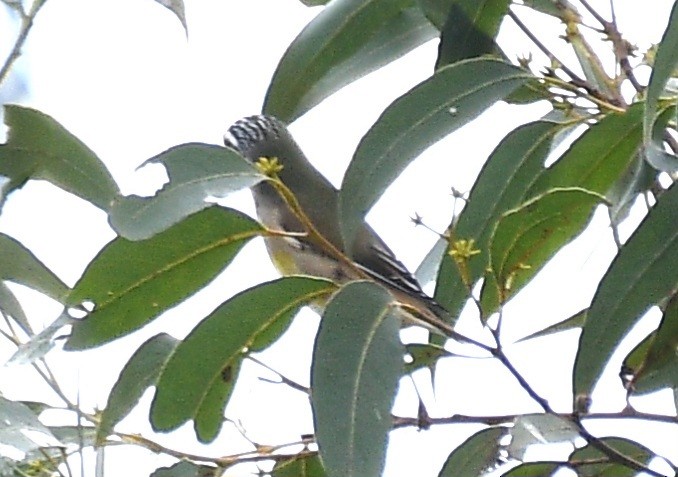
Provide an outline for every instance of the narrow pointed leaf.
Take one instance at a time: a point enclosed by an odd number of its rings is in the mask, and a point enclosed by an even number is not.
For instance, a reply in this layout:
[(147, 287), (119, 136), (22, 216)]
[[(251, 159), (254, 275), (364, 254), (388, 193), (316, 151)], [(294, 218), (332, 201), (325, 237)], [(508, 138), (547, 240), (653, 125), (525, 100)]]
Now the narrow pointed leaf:
[[(226, 301), (199, 324), (176, 349), (168, 361), (158, 381), (156, 393), (151, 408), (151, 421), (155, 430), (169, 431), (196, 417), (200, 412), (219, 417), (218, 423), (211, 424), (221, 426), (223, 408), (233, 386), (240, 362), (245, 356), (244, 351), (259, 351), (279, 337), (300, 307), (317, 298), (329, 295), (334, 289), (334, 284), (325, 280), (298, 276), (278, 279), (247, 290)], [(198, 437), (205, 441), (217, 435), (207, 421), (203, 423), (205, 432), (201, 432), (202, 427), (197, 427)], [(207, 401), (212, 407), (208, 409), (200, 409)]]
[(438, 272), (445, 253), (447, 250), (448, 243), (447, 239), (440, 237), (432, 247), (417, 268), (414, 274), (420, 284), (424, 285), (434, 280)]
[(438, 30), (442, 30), (445, 23), (449, 15), (449, 12), (456, 0), (417, 0), (419, 7), (427, 18)]
[(405, 371), (408, 373), (412, 373), (417, 370), (426, 367), (433, 367), (440, 358), (456, 356), (454, 353), (446, 350), (441, 346), (430, 343), (410, 343), (406, 345), (407, 359), (405, 366)]
[(480, 476), (495, 465), (499, 456), (499, 451), (501, 447), (499, 441), (506, 433), (506, 429), (502, 427), (494, 427), (479, 431), (464, 442), (449, 455), (443, 467), (438, 475), (440, 477), (473, 476)]
[(436, 31), (411, 0), (335, 0), (307, 25), (292, 43), (279, 63), (266, 95), (263, 111), (289, 123), (344, 86), (398, 58), (436, 35)]
[[(573, 452), (567, 461), (577, 470), (577, 475), (583, 477), (632, 477), (638, 475), (638, 471), (630, 468), (612, 459), (593, 445), (590, 444)], [(635, 442), (624, 438), (609, 437), (599, 439), (602, 443), (631, 459), (643, 465), (647, 465), (654, 455), (649, 449)]]
[(563, 18), (565, 9), (569, 10), (576, 13), (577, 11), (575, 7), (567, 0), (523, 0), (523, 4), (539, 12), (554, 16), (558, 18)]
[(624, 174), (607, 193), (606, 197), (612, 204), (609, 210), (609, 215), (612, 226), (617, 226), (625, 220), (629, 215), (637, 197), (642, 194), (651, 190), (657, 175), (657, 171), (649, 165), (649, 163), (643, 159), (641, 154), (638, 154), (627, 169)]
[(109, 394), (106, 406), (101, 415), (101, 419), (97, 429), (96, 442), (101, 444), (112, 431), (116, 424), (122, 420), (136, 405), (143, 394), (149, 387), (154, 385), (168, 357), (180, 341), (165, 333), (161, 333), (152, 337), (142, 344), (132, 356), (124, 367)]
[(599, 194), (606, 194), (628, 169), (633, 162), (642, 143), (642, 104), (636, 104), (623, 113), (610, 113), (580, 136), (555, 164), (533, 184), (529, 192), (529, 196), (534, 196), (556, 187), (580, 187)]
[(20, 345), (9, 360), (7, 364), (30, 364), (43, 357), (56, 345), (56, 341), (60, 336), (62, 339), (65, 332), (62, 331), (64, 327), (73, 323), (74, 319), (68, 315), (67, 311), (63, 311), (57, 319), (39, 333), (32, 336), (30, 340)]
[(7, 235), (0, 233), (0, 256), (2, 265), (0, 265), (0, 279), (15, 282), (36, 290), (58, 301), (62, 302), (69, 289), (66, 284), (39, 260), (33, 253), (17, 240)]
[[(546, 121), (539, 121), (521, 126), (505, 137), (492, 153), (483, 167), (471, 191), (466, 205), (460, 214), (453, 230), (453, 240), (473, 240), (480, 254), (469, 259), (468, 264), (468, 278), (471, 285), (475, 284), (484, 274), (488, 263), (489, 239), (499, 217), (505, 212), (519, 205), (536, 179), (544, 172), (544, 162), (549, 153), (553, 139), (560, 126)], [(464, 284), (457, 266), (450, 255), (444, 254), (438, 275), (434, 297), (442, 305), (451, 312), (453, 316), (457, 316), (468, 297), (468, 287)]]
[(156, 469), (149, 477), (217, 477), (223, 474), (221, 468), (207, 465), (199, 465), (189, 461), (183, 460), (169, 467), (164, 467)]
[(217, 437), (224, 421), (224, 411), (238, 378), (242, 362), (243, 354), (222, 369), (220, 373), (220, 378), (214, 380), (205, 392), (202, 400), (193, 417), (195, 432), (201, 442), (211, 442)]
[(194, 293), (204, 286), (228, 265), (245, 243), (262, 231), (257, 223), (242, 213), (215, 206), (197, 213), (148, 240), (133, 242), (123, 238), (117, 238), (104, 247), (89, 265), (69, 296), (67, 301), (74, 305), (88, 300), (94, 304), (94, 309), (87, 317), (77, 322), (66, 345), (67, 349), (82, 349), (102, 344), (129, 333), (143, 326), (166, 310)]
[(675, 224), (676, 211), (678, 207), (678, 187), (674, 185), (662, 194), (656, 204), (616, 256), (600, 283), (592, 301), (580, 338), (573, 374), (575, 398), (585, 397), (590, 395), (607, 362), (621, 340), (636, 322), (650, 307), (666, 297), (678, 286), (678, 228)]
[(29, 179), (39, 179), (46, 180), (63, 189), (88, 201), (106, 211), (118, 192), (118, 188), (110, 174), (98, 157), (85, 145), (52, 118), (39, 111), (14, 105), (6, 105), (5, 110), (5, 121), (9, 129), (7, 143), (0, 146), (0, 173), (10, 178), (12, 188), (19, 187)]
[(589, 309), (585, 309), (559, 322), (554, 324), (518, 340), (517, 342), (519, 342), (550, 335), (559, 332), (582, 328), (586, 320), (586, 314)]
[(298, 456), (288, 460), (278, 460), (271, 472), (271, 477), (327, 477), (318, 454), (311, 454), (313, 455)]
[(155, 0), (156, 2), (170, 10), (177, 18), (180, 22), (187, 36), (188, 36), (188, 30), (185, 13), (185, 9), (183, 0)]
[(223, 197), (234, 191), (252, 186), (265, 178), (250, 164), (243, 159), (239, 154), (228, 148), (208, 144), (190, 143), (174, 147), (147, 161), (147, 163), (162, 163), (166, 168), (170, 181), (152, 197), (142, 197), (136, 196), (118, 197), (111, 207), (109, 219), (112, 227), (122, 236), (131, 240), (142, 240), (164, 230), (190, 215), (213, 205), (205, 200), (210, 197)]
[(344, 242), (351, 245), (356, 233), (366, 214), (383, 192), (414, 158), (430, 146), (448, 134), (475, 118), (487, 108), (510, 93), (532, 77), (528, 72), (505, 62), (489, 59), (473, 59), (445, 67), (392, 103), (362, 139), (346, 172), (340, 194), (340, 215)]
[[(678, 347), (678, 294), (674, 294), (667, 305), (658, 329), (632, 351), (624, 363), (625, 367), (632, 369), (633, 373), (632, 387), (633, 391), (639, 394), (655, 391), (666, 387), (673, 388), (678, 386), (678, 356), (675, 351)], [(633, 356), (637, 352), (639, 356)]]
[(464, 59), (493, 54), (502, 54), (495, 42), (499, 27), (508, 10), (511, 0), (456, 0), (452, 5), (442, 31), (436, 63), (436, 69), (441, 67)]
[(300, 0), (303, 4), (310, 7), (324, 5), (330, 1), (328, 0)]
[(37, 449), (42, 446), (38, 441), (48, 442), (48, 445), (61, 445), (48, 428), (41, 423), (38, 417), (31, 409), (21, 402), (13, 401), (0, 396), (0, 421), (3, 425), (0, 428), (0, 442), (5, 446), (12, 447), (23, 452), (29, 452)]
[(0, 311), (7, 316), (11, 317), (27, 335), (31, 336), (33, 333), (31, 326), (21, 304), (14, 294), (5, 283), (0, 281)]
[(388, 434), (392, 426), (391, 412), (397, 385), (403, 369), (403, 348), (399, 339), (399, 321), (392, 311), (392, 298), (386, 290), (373, 282), (353, 282), (341, 289), (327, 305), (315, 343), (311, 373), (312, 403), (316, 435), (320, 453), (328, 477), (360, 477), (382, 475)]
[(647, 90), (643, 126), (647, 160), (657, 169), (668, 171), (678, 171), (678, 158), (665, 152), (662, 146), (663, 134), (655, 135), (655, 125), (660, 109), (660, 100), (668, 81), (673, 76), (678, 63), (678, 3), (673, 5), (668, 24), (658, 47), (649, 84)]
[(502, 477), (549, 477), (554, 475), (555, 471), (559, 469), (562, 465), (562, 463), (556, 462), (532, 462), (528, 463), (525, 463), (518, 466), (503, 474)]
[(487, 282), (484, 286), (481, 295), (481, 305), (486, 316), (517, 293), (545, 264), (555, 253), (582, 231), (595, 206), (601, 202), (601, 196), (583, 189), (571, 188), (567, 189), (554, 189), (529, 201), (517, 208), (504, 214), (497, 224), (490, 242), (490, 266), (496, 282)]
[(511, 437), (510, 442), (506, 448), (509, 457), (521, 461), (525, 460), (525, 453), (528, 447), (534, 444), (544, 444), (568, 442), (572, 443), (581, 436), (575, 426), (570, 422), (557, 416), (550, 414), (526, 414), (518, 417), (513, 421), (513, 425), (508, 432)]

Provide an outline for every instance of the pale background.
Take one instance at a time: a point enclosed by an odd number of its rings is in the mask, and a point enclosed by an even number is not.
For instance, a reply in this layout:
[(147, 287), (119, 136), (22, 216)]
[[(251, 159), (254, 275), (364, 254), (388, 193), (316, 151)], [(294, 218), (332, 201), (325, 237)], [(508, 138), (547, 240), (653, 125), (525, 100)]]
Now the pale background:
[[(186, 10), (189, 32), (188, 39), (174, 15), (151, 0), (49, 0), (37, 19), (16, 70), (25, 73), (25, 93), (15, 100), (51, 115), (98, 154), (125, 193), (150, 194), (162, 184), (165, 175), (159, 166), (135, 170), (144, 160), (176, 144), (195, 140), (219, 144), (227, 126), (242, 116), (258, 113), (269, 81), (280, 56), (304, 25), (320, 10), (306, 8), (296, 0), (187, 0)], [(468, 192), (486, 156), (508, 131), (549, 111), (545, 104), (514, 108), (501, 102), (480, 118), (427, 151), (403, 174), (368, 216), (371, 222), (409, 268), (414, 270), (437, 237), (409, 220), (417, 211), (432, 228), (442, 231), (448, 224), (454, 207), (449, 187)], [(341, 91), (296, 122), (290, 129), (316, 166), (337, 185), (360, 138), (389, 103), (431, 73), (437, 45), (431, 41), (405, 58)], [(78, 398), (86, 409), (101, 408), (120, 368), (142, 341), (162, 330), (180, 338), (217, 305), (238, 291), (277, 275), (263, 256), (263, 245), (257, 241), (243, 250), (232, 266), (203, 291), (134, 335), (85, 353), (53, 352), (49, 359), (72, 399)], [(0, 230), (19, 239), (71, 286), (98, 250), (114, 236), (102, 211), (45, 183), (31, 182), (9, 199), (0, 219)], [(542, 271), (536, 281), (506, 307), (505, 340), (506, 344), (586, 307), (614, 252), (605, 214), (599, 213), (591, 228)], [(435, 398), (423, 375), (416, 377), (432, 416), (458, 413), (488, 415), (540, 410), (505, 371), (494, 362), (451, 359), (441, 363)], [(276, 376), (251, 363), (227, 410), (227, 417), (240, 420), (250, 439), (263, 445), (291, 441), (312, 430), (307, 401), (301, 393), (257, 379)], [(570, 374), (577, 336), (575, 331), (509, 347), (509, 355), (531, 383), (558, 411), (570, 410)], [(435, 475), (450, 450), (482, 426), (440, 427), (424, 432), (408, 429), (392, 432), (386, 476)], [(284, 338), (258, 357), (292, 379), (305, 384), (317, 317), (305, 310)], [(672, 1), (615, 2), (621, 31), (643, 49), (660, 39)], [(253, 449), (232, 425), (226, 424), (220, 437), (210, 446), (200, 446), (188, 425), (173, 434), (152, 437), (172, 448), (204, 454), (223, 455)], [(106, 475), (144, 475), (174, 460), (131, 447), (106, 449)], [(10, 399), (41, 399), (56, 403), (49, 390), (33, 378), (26, 366), (0, 367), (0, 390)], [(651, 430), (625, 425), (615, 431), (654, 445), (653, 449), (678, 461), (676, 429), (658, 425)], [(37, 329), (58, 317), (59, 307), (37, 294), (14, 286)], [(609, 371), (594, 398), (594, 411), (618, 411), (625, 405), (615, 371)], [(120, 431), (151, 433), (146, 420), (150, 391), (134, 414), (119, 426)], [(511, 56), (535, 50), (511, 24), (501, 32)], [(411, 416), (417, 411), (411, 383), (404, 379), (394, 412)], [(663, 392), (635, 402), (654, 412), (674, 412), (672, 394)], [(3, 60), (15, 36), (0, 6), (0, 53)], [(525, 19), (555, 40), (563, 27), (539, 17)], [(245, 191), (228, 200), (229, 204), (253, 214), (250, 196)], [(461, 321), (464, 332), (478, 332), (471, 312)], [(12, 356), (11, 346), (0, 346), (0, 363)], [(657, 323), (658, 313), (644, 319), (644, 332)], [(226, 475), (249, 475), (251, 469), (241, 467)], [(616, 358), (616, 366), (634, 343), (633, 339)], [(86, 463), (86, 475), (95, 475), (92, 461)], [(622, 229), (622, 237), (628, 236), (629, 226)], [(562, 52), (556, 40), (549, 43)], [(571, 450), (563, 446), (563, 457)]]

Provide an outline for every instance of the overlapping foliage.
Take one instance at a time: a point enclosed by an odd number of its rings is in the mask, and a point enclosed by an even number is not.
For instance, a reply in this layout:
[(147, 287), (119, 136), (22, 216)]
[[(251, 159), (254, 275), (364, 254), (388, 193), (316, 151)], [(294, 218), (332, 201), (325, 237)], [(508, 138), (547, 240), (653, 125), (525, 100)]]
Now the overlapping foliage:
[[(666, 86), (678, 67), (678, 6), (674, 7), (661, 43), (657, 46), (648, 86), (634, 78), (632, 50), (613, 22), (601, 17), (586, 1), (336, 0), (303, 2), (309, 6), (326, 4), (288, 47), (270, 83), (262, 111), (291, 123), (345, 85), (395, 60), (430, 39), (440, 38), (439, 56), (429, 77), (389, 105), (359, 142), (340, 189), (340, 226), (348, 244), (369, 210), (404, 169), (431, 145), (474, 119), (499, 100), (520, 103), (550, 100), (553, 113), (510, 132), (488, 157), (458, 217), (451, 217), (444, 237), (428, 255), (425, 268), (435, 271), (435, 298), (455, 318), (472, 301), (481, 324), (492, 332), (494, 344), (467, 336), (477, 351), (501, 362), (542, 409), (543, 413), (476, 421), (487, 426), (451, 451), (439, 476), (476, 476), (489, 471), (508, 476), (551, 475), (564, 467), (580, 475), (670, 475), (648, 468), (650, 460), (663, 457), (641, 444), (618, 437), (596, 438), (586, 428), (593, 388), (608, 368), (608, 362), (624, 337), (651, 307), (662, 311), (662, 323), (627, 356), (623, 372), (628, 396), (671, 387), (677, 395), (678, 191), (678, 144), (674, 136), (676, 97)], [(24, 460), (1, 458), (0, 475), (51, 475), (74, 446), (107, 446), (118, 422), (129, 413), (148, 387), (156, 387), (149, 418), (154, 429), (164, 433), (192, 420), (198, 440), (218, 439), (226, 406), (244, 360), (279, 338), (300, 308), (318, 298), (329, 299), (315, 342), (309, 394), (316, 428), (298, 454), (270, 456), (264, 448), (252, 454), (275, 461), (270, 476), (379, 476), (383, 469), (389, 433), (399, 423), (390, 414), (400, 380), (409, 373), (453, 356), (434, 335), (428, 343), (401, 344), (392, 296), (380, 285), (362, 280), (341, 287), (314, 277), (286, 277), (244, 290), (207, 315), (183, 341), (162, 333), (146, 341), (132, 356), (119, 377), (100, 416), (81, 414), (90, 424), (76, 429), (43, 426), (38, 417), (47, 405), (0, 400), (0, 442), (25, 452)], [(18, 347), (14, 361), (39, 362), (64, 332), (66, 351), (81, 353), (136, 331), (205, 286), (228, 265), (249, 240), (272, 233), (241, 212), (212, 204), (211, 200), (267, 179), (229, 148), (196, 143), (178, 145), (149, 160), (164, 165), (170, 181), (152, 197), (123, 196), (100, 158), (54, 119), (30, 107), (5, 106), (8, 141), (0, 147), (0, 173), (8, 179), (1, 188), (2, 199), (32, 180), (45, 180), (105, 211), (118, 236), (98, 252), (72, 290), (16, 239), (0, 234), (0, 310), (9, 329), (2, 333)], [(630, 202), (644, 196), (648, 214), (618, 251), (586, 310), (530, 337), (578, 327), (580, 335), (572, 376), (572, 412), (556, 413), (519, 373), (504, 352), (498, 335), (504, 306), (538, 275), (547, 262), (586, 228), (595, 209), (608, 208), (613, 230), (623, 221)], [(530, 35), (519, 16), (528, 11), (561, 19), (566, 31), (564, 48), (572, 48), (580, 64), (565, 66), (549, 51), (550, 66), (506, 59), (496, 38), (503, 22), (513, 22)], [(52, 327), (36, 333), (6, 281), (28, 286), (63, 304), (65, 310)], [(189, 456), (171, 469), (159, 469), (153, 476), (214, 475), (241, 462), (235, 457), (202, 462)], [(539, 441), (572, 441), (578, 446), (565, 461), (524, 462), (526, 446)], [(580, 31), (584, 26), (593, 20), (612, 45), (617, 74), (610, 77)], [(554, 144), (578, 129), (585, 128), (566, 150), (553, 158)], [(33, 430), (54, 441), (48, 448), (25, 437), (21, 430)], [(455, 420), (435, 420), (422, 412), (415, 423), (422, 428)], [(159, 2), (174, 11), (186, 27), (182, 2)], [(627, 83), (637, 90), (631, 99), (621, 93)], [(618, 418), (644, 417), (630, 409)], [(678, 425), (675, 414), (662, 420)], [(16, 324), (27, 339), (11, 331)]]

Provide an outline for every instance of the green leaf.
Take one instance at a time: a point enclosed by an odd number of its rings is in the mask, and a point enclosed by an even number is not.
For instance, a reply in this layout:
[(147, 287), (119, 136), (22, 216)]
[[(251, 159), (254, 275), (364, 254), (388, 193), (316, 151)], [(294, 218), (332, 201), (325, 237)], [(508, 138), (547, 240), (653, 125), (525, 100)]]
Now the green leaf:
[(66, 311), (63, 311), (57, 319), (39, 333), (35, 335), (31, 336), (30, 340), (18, 346), (16, 351), (9, 360), (8, 363), (17, 364), (27, 364), (32, 363), (39, 359), (44, 357), (56, 344), (57, 334), (67, 325), (74, 323), (74, 318), (70, 317)]
[(458, 0), (417, 0), (419, 7), (427, 18), (439, 31), (442, 30), (447, 19), (452, 5)]
[(156, 469), (149, 477), (216, 477), (222, 475), (223, 469), (216, 467), (204, 465), (199, 465), (189, 461), (181, 461), (169, 467), (164, 467)]
[[(203, 442), (210, 442), (216, 438), (222, 426), (224, 419), (224, 411), (232, 392), (233, 388), (237, 381), (242, 363), (241, 359), (224, 366), (220, 373), (220, 378), (213, 380), (212, 384), (205, 390), (202, 400), (193, 418), (194, 422), (194, 429), (199, 439)], [(243, 354), (240, 358), (245, 358)]]
[(7, 235), (0, 233), (0, 269), (0, 279), (15, 282), (36, 290), (62, 303), (69, 289), (65, 283), (48, 268), (28, 249), (17, 240)]
[(392, 311), (392, 297), (386, 290), (372, 282), (360, 281), (350, 283), (341, 289), (326, 306), (315, 343), (311, 373), (311, 398), (317, 442), (322, 460), (328, 475), (334, 477), (357, 477), (382, 475), (388, 434), (392, 426), (391, 410), (398, 382), (403, 370), (403, 348), (399, 339), (399, 320)]
[(496, 45), (495, 40), (500, 25), (509, 8), (510, 0), (456, 0), (452, 5), (442, 31), (436, 63), (436, 70), (441, 67), (464, 59), (493, 54), (500, 56), (501, 52)]
[(474, 59), (460, 62), (443, 68), (392, 103), (362, 139), (346, 172), (340, 193), (340, 213), (342, 232), (345, 243), (350, 245), (366, 214), (387, 187), (405, 168), (417, 156), (438, 140), (472, 120), (490, 106), (507, 95), (533, 76), (528, 72), (505, 62), (491, 59)]
[(292, 43), (279, 63), (266, 95), (263, 111), (290, 123), (329, 96), (351, 82), (395, 60), (436, 35), (436, 31), (417, 8), (413, 6), (413, 0), (335, 0), (307, 25)]
[[(604, 453), (593, 445), (590, 444), (582, 448), (575, 450), (570, 456), (568, 460), (571, 466), (577, 469), (577, 475), (581, 477), (632, 477), (638, 475), (638, 472), (615, 461), (610, 458)], [(630, 458), (644, 465), (648, 464), (653, 455), (651, 451), (645, 447), (637, 443), (627, 439), (614, 437), (607, 437), (599, 439), (605, 445)]]
[(580, 437), (578, 430), (572, 423), (558, 416), (550, 414), (527, 414), (518, 416), (514, 421), (513, 425), (508, 432), (511, 438), (510, 442), (506, 448), (509, 457), (521, 461), (525, 460), (525, 453), (528, 447), (537, 444), (547, 444), (568, 442), (573, 443), (576, 439)]
[(501, 447), (499, 441), (506, 433), (506, 429), (502, 427), (494, 427), (481, 430), (466, 440), (449, 455), (443, 467), (437, 477), (479, 476), (496, 464), (499, 457), (499, 451)]
[(503, 474), (502, 477), (551, 477), (562, 465), (562, 463), (556, 462), (531, 462), (529, 463), (525, 463), (518, 466)]
[[(504, 99), (507, 103), (521, 105), (529, 104), (543, 100), (548, 100), (551, 98), (551, 94), (546, 84), (541, 82), (536, 77), (532, 80), (527, 82), (505, 97)], [(544, 119), (549, 119), (545, 117)]]
[(327, 4), (330, 0), (300, 0), (303, 4), (310, 7), (314, 6), (318, 6)]
[[(155, 430), (169, 431), (196, 417), (201, 412), (214, 416), (218, 413), (218, 423), (202, 421), (206, 428), (196, 426), (198, 437), (204, 442), (217, 436), (212, 426), (221, 425), (223, 408), (234, 383), (238, 367), (246, 352), (260, 351), (279, 337), (299, 308), (313, 300), (330, 294), (334, 289), (334, 284), (325, 280), (297, 276), (278, 279), (244, 291), (224, 303), (206, 318), (179, 344), (167, 363), (158, 381), (156, 393), (151, 408), (151, 422)], [(208, 402), (212, 408), (201, 409)]]
[(12, 291), (7, 286), (5, 283), (0, 281), (0, 310), (3, 314), (12, 318), (28, 336), (32, 336), (34, 334), (30, 324), (21, 304)]
[[(509, 133), (494, 150), (483, 167), (471, 191), (466, 205), (460, 214), (452, 232), (453, 241), (460, 240), (473, 240), (476, 248), (481, 253), (468, 261), (468, 280), (470, 285), (474, 284), (484, 275), (489, 259), (489, 240), (496, 223), (502, 214), (520, 204), (524, 199), (530, 187), (544, 170), (544, 162), (549, 153), (554, 136), (560, 129), (559, 125), (545, 121), (536, 121), (522, 126)], [(450, 255), (445, 254), (439, 271), (434, 295), (435, 299), (455, 316), (460, 312), (469, 295), (468, 289), (461, 277), (457, 266)]]
[(674, 185), (662, 194), (655, 205), (616, 256), (599, 285), (592, 302), (580, 337), (573, 375), (575, 399), (590, 396), (593, 387), (600, 376), (607, 362), (621, 340), (646, 310), (666, 297), (678, 284), (678, 228), (675, 224), (675, 213), (678, 208), (678, 187)]
[(447, 249), (448, 242), (446, 238), (440, 237), (429, 251), (417, 268), (414, 274), (420, 284), (427, 284), (435, 278), (438, 272), (445, 253)]
[(274, 467), (270, 473), (271, 477), (327, 477), (319, 456), (316, 453), (311, 455), (304, 455), (296, 456), (290, 459), (277, 461)]
[[(60, 426), (49, 426), (49, 429), (54, 436), (61, 442), (65, 444), (76, 444), (85, 447), (91, 447), (96, 445), (96, 427), (87, 425), (64, 425)], [(63, 455), (62, 449), (57, 448), (51, 449), (47, 449), (43, 447), (35, 452), (42, 456), (46, 450), (51, 455)]]
[(609, 215), (612, 226), (617, 226), (628, 217), (638, 195), (651, 190), (657, 175), (657, 171), (648, 164), (639, 153), (627, 169), (624, 174), (613, 186), (607, 193), (606, 197), (612, 204), (609, 209)]
[(417, 370), (426, 367), (430, 367), (434, 366), (440, 358), (455, 356), (457, 355), (446, 350), (441, 346), (430, 343), (410, 343), (406, 345), (407, 358), (404, 370), (408, 373), (412, 373)]
[(563, 14), (564, 8), (576, 13), (577, 11), (573, 5), (567, 0), (523, 0), (522, 3), (527, 6), (539, 12), (554, 16), (558, 18), (564, 18)]
[(180, 22), (187, 36), (188, 36), (188, 29), (185, 14), (185, 9), (183, 0), (155, 0), (156, 2), (170, 10), (177, 18)]
[(154, 385), (167, 359), (180, 341), (167, 334), (161, 333), (150, 338), (142, 344), (132, 356), (122, 370), (108, 397), (106, 406), (101, 415), (96, 438), (97, 444), (102, 444), (106, 438), (112, 431), (116, 424), (122, 420), (134, 407), (139, 401), (146, 389)]
[(481, 293), (481, 302), (485, 317), (495, 311), (499, 305), (504, 303), (518, 292), (545, 264), (554, 254), (583, 230), (595, 206), (601, 202), (602, 197), (587, 190), (576, 188), (565, 188), (551, 190), (526, 202), (517, 208), (505, 213), (498, 222), (490, 241), (490, 265), (495, 282), (486, 282)]
[(674, 294), (667, 304), (659, 328), (633, 350), (624, 362), (625, 368), (631, 368), (633, 372), (632, 389), (635, 393), (640, 394), (655, 391), (666, 387), (675, 388), (678, 384), (678, 357), (676, 353), (678, 346), (678, 294)]
[(517, 341), (518, 342), (524, 341), (540, 337), (542, 337), (568, 330), (582, 328), (586, 320), (586, 315), (589, 309), (584, 309), (580, 311), (562, 321), (556, 323), (522, 338)]
[(667, 27), (657, 48), (653, 69), (647, 89), (643, 121), (644, 139), (646, 150), (646, 157), (649, 163), (657, 169), (672, 172), (678, 170), (678, 158), (665, 152), (662, 146), (663, 135), (655, 133), (656, 122), (661, 110), (660, 103), (667, 82), (673, 75), (678, 63), (678, 4), (674, 4), (672, 9)]
[(95, 308), (87, 317), (77, 322), (73, 327), (71, 336), (65, 345), (67, 349), (82, 349), (100, 345), (138, 329), (204, 286), (228, 265), (245, 243), (261, 232), (260, 225), (240, 212), (215, 206), (192, 215), (169, 229), (147, 240), (133, 242), (123, 238), (117, 238), (104, 247), (88, 266), (83, 275), (68, 297), (68, 302), (74, 305), (87, 301), (93, 302)]
[(0, 422), (2, 422), (2, 427), (0, 427), (0, 443), (23, 452), (29, 452), (44, 446), (47, 441), (51, 445), (61, 445), (48, 428), (41, 423), (37, 416), (27, 406), (20, 402), (8, 400), (4, 397), (0, 396)]
[(10, 178), (10, 190), (20, 186), (30, 179), (39, 179), (46, 180), (63, 189), (88, 201), (106, 211), (118, 192), (118, 188), (110, 174), (98, 157), (78, 139), (67, 131), (52, 118), (36, 110), (13, 105), (5, 105), (5, 122), (9, 128), (7, 143), (0, 146), (0, 173)]
[(554, 165), (533, 184), (529, 192), (529, 196), (534, 196), (556, 187), (579, 187), (600, 194), (605, 195), (630, 167), (642, 142), (642, 104), (636, 104), (623, 113), (610, 113), (582, 134)]
[(265, 177), (233, 150), (219, 146), (196, 143), (190, 143), (174, 147), (150, 159), (146, 163), (162, 163), (166, 168), (170, 181), (153, 197), (142, 197), (136, 196), (118, 197), (111, 207), (109, 220), (113, 229), (122, 236), (131, 240), (139, 240), (148, 238), (164, 230), (190, 215), (212, 205), (204, 200), (210, 197), (222, 197), (234, 191), (254, 185)]

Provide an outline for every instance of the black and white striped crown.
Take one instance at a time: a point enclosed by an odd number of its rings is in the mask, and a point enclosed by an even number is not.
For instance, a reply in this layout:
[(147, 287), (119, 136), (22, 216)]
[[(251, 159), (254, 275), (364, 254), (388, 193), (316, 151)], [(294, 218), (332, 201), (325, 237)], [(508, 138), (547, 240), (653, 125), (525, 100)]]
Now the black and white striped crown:
[(254, 115), (239, 120), (230, 127), (224, 137), (224, 144), (229, 147), (245, 155), (252, 148), (267, 140), (279, 138), (281, 134), (285, 129), (285, 125), (279, 120), (273, 116), (261, 115)]

